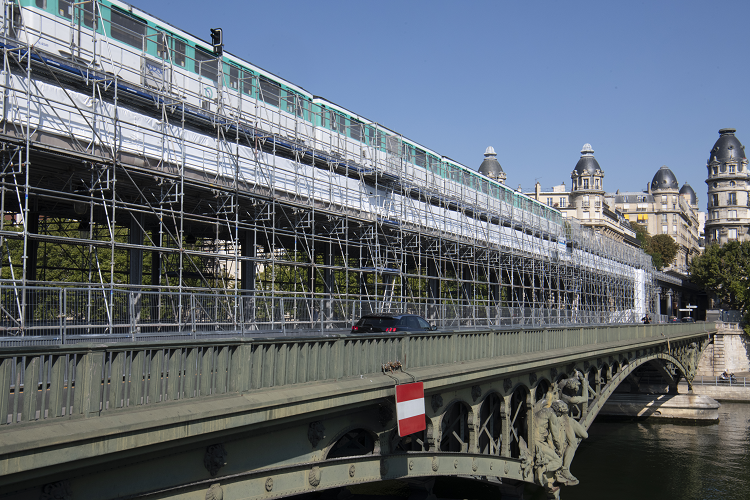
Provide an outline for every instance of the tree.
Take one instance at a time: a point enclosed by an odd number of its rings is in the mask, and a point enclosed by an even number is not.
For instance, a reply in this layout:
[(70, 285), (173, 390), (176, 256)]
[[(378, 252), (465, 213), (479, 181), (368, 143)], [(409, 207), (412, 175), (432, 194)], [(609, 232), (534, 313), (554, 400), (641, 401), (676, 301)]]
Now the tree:
[[(742, 311), (746, 322), (750, 321), (750, 241), (739, 242), (734, 241), (721, 245), (710, 245), (703, 254), (693, 259), (690, 265), (691, 281), (702, 286), (710, 293), (714, 294), (720, 302), (729, 308)], [(745, 325), (745, 330), (750, 334), (750, 325)]]
[(678, 244), (674, 240), (669, 234), (660, 234), (651, 237), (648, 247), (647, 252), (656, 261), (657, 256), (661, 259), (662, 266), (656, 266), (660, 268), (673, 262), (679, 248)]
[(673, 261), (679, 249), (678, 245), (671, 236), (664, 234), (653, 236), (649, 235), (646, 225), (631, 222), (631, 226), (634, 230), (636, 234), (636, 239), (641, 242), (641, 247), (645, 253), (651, 256), (654, 267), (660, 270)]

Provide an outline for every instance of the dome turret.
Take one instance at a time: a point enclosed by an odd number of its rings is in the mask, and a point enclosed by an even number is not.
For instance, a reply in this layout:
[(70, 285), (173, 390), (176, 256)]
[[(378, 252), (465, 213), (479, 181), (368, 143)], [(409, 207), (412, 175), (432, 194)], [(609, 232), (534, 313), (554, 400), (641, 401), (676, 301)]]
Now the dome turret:
[(666, 166), (662, 166), (653, 177), (651, 184), (651, 191), (664, 190), (678, 190), (679, 186), (675, 174)]
[(581, 151), (581, 157), (573, 170), (579, 175), (594, 175), (596, 171), (601, 169), (597, 161), (594, 156), (594, 151), (591, 145), (587, 143), (583, 147)]
[(486, 149), (484, 154), (485, 158), (478, 169), (478, 172), (492, 179), (498, 180), (500, 182), (504, 182), (506, 179), (506, 175), (496, 157), (496, 153), (493, 147), (491, 146)]
[(698, 199), (696, 194), (692, 187), (686, 182), (679, 191), (680, 195), (686, 198), (690, 205), (696, 206), (698, 203)]
[(711, 151), (708, 163), (715, 161), (722, 162), (746, 158), (745, 154), (744, 147), (734, 134), (737, 130), (729, 128), (719, 130), (720, 136)]

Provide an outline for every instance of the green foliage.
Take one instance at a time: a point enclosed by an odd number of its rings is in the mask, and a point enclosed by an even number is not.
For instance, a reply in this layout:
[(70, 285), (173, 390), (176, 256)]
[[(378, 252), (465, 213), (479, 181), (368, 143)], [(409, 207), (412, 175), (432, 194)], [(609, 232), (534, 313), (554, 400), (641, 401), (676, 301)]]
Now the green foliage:
[(641, 247), (645, 253), (651, 256), (654, 267), (660, 270), (671, 263), (674, 259), (679, 249), (679, 247), (672, 237), (666, 234), (657, 235), (652, 237), (649, 233), (645, 225), (637, 223), (630, 223), (636, 234), (636, 239), (641, 243)]
[(664, 234), (661, 234), (651, 237), (647, 252), (653, 257), (655, 262), (657, 255), (661, 261), (661, 266), (656, 266), (659, 268), (672, 263), (679, 249), (678, 245), (670, 235)]
[[(710, 293), (715, 294), (724, 306), (742, 311), (745, 315), (745, 321), (750, 323), (750, 241), (739, 242), (733, 241), (722, 245), (710, 245), (703, 254), (693, 259), (690, 265), (691, 279), (694, 283), (701, 285)], [(750, 333), (750, 325), (745, 325), (746, 332)]]

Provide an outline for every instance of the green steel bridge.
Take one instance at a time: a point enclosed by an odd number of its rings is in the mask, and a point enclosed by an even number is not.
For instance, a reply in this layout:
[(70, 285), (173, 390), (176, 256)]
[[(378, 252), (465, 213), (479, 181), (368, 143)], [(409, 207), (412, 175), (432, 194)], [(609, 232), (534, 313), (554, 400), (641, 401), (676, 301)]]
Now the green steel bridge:
[[(701, 353), (715, 332), (713, 323), (669, 324), (437, 332), (383, 335), (338, 335), (297, 338), (248, 338), (8, 347), (0, 349), (0, 499), (269, 499), (306, 494), (334, 497), (343, 489), (391, 479), (409, 485), (424, 497), (436, 477), (459, 477), (492, 485), (501, 499), (522, 499), (525, 485), (544, 487), (551, 498), (564, 496), (566, 482), (539, 460), (540, 428), (549, 424), (538, 410), (547, 398), (562, 397), (566, 378), (577, 377), (581, 386), (569, 401), (569, 417), (588, 429), (605, 402), (621, 383), (636, 376), (659, 376), (671, 393), (683, 377), (690, 385)], [(407, 437), (398, 436), (394, 396), (396, 383), (424, 382), (427, 429)]]

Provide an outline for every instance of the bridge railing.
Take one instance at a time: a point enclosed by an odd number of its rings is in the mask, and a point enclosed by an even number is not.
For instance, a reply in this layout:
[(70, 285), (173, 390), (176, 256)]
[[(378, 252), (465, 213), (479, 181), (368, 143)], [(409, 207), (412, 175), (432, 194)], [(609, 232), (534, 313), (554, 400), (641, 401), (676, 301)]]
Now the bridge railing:
[(120, 289), (101, 286), (82, 288), (0, 286), (0, 346), (69, 344), (80, 342), (102, 341), (171, 340), (211, 337), (255, 335), (259, 332), (287, 334), (296, 331), (317, 331), (322, 333), (350, 328), (363, 314), (380, 312), (420, 314), (440, 329), (469, 329), (501, 327), (529, 327), (637, 323), (640, 318), (631, 310), (610, 312), (581, 309), (506, 307), (489, 300), (464, 301), (447, 299), (437, 300), (425, 299), (420, 302), (401, 300), (355, 300), (343, 298), (302, 295), (280, 295), (262, 291), (243, 293), (213, 293)]
[(707, 331), (711, 324), (688, 324), (526, 329), (379, 335), (338, 335), (323, 337), (225, 339), (105, 344), (79, 344), (59, 346), (31, 346), (0, 349), (0, 425), (68, 418), (87, 417), (175, 400), (203, 398), (218, 394), (243, 392), (315, 382), (336, 380), (380, 373), (383, 363), (399, 360), (407, 371), (425, 367), (616, 342), (667, 338)]

